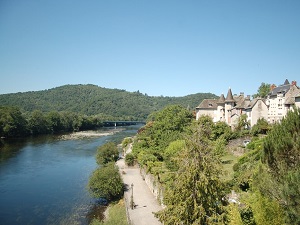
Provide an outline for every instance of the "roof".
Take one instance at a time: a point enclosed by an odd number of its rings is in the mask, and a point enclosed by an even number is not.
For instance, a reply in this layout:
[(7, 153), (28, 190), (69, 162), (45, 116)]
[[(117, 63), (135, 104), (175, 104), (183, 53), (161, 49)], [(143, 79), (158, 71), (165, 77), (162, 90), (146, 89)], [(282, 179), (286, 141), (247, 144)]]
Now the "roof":
[(215, 99), (204, 99), (196, 109), (217, 109), (217, 100)]
[(221, 104), (225, 103), (225, 99), (224, 94), (221, 94), (220, 98), (218, 99), (217, 104)]
[(233, 97), (232, 93), (231, 88), (229, 88), (226, 99), (225, 98), (225, 102), (235, 102), (233, 98)]
[(247, 109), (250, 109), (254, 107), (256, 103), (260, 100), (265, 104), (265, 101), (261, 98), (256, 98), (254, 99), (248, 104)]
[(292, 85), (290, 88), (290, 90), (286, 93), (285, 104), (295, 104), (295, 97), (299, 96), (300, 94), (300, 90), (296, 85)]
[(270, 91), (268, 95), (271, 96), (275, 96), (280, 93), (284, 94), (288, 92), (291, 86), (288, 80), (286, 79), (284, 83), (285, 84), (279, 85), (281, 86), (276, 87)]

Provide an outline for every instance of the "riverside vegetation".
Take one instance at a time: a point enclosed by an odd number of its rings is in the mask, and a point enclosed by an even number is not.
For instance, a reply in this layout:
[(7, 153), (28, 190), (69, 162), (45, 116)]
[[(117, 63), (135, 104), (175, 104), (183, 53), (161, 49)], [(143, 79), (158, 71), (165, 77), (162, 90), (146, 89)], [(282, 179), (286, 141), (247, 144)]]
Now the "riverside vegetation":
[[(213, 123), (211, 117), (205, 116), (201, 117), (198, 121), (194, 121), (191, 113), (181, 106), (169, 106), (164, 109), (149, 116), (147, 123), (139, 132), (134, 142), (133, 153), (136, 161), (151, 174), (156, 177), (156, 181), (164, 191), (163, 202), (166, 207), (155, 215), (165, 224), (233, 224), (237, 225), (293, 224), (300, 224), (300, 157), (300, 109), (294, 109), (279, 123), (271, 126), (262, 118), (251, 130), (245, 129), (248, 119), (241, 117), (237, 127), (233, 132), (224, 122)], [(237, 157), (225, 148), (229, 140), (245, 136), (252, 139), (244, 150), (246, 152), (241, 156)], [(234, 189), (238, 197), (234, 202), (230, 203), (228, 196)], [(232, 174), (223, 174), (228, 171)]]
[[(239, 118), (238, 125), (233, 132), (226, 123), (220, 122), (214, 123), (210, 117), (204, 116), (195, 122), (193, 113), (188, 110), (186, 106), (165, 104), (168, 105), (160, 111), (158, 106), (148, 117), (146, 125), (140, 129), (134, 141), (132, 154), (128, 160), (129, 163), (137, 162), (156, 178), (157, 183), (161, 186), (164, 191), (163, 202), (166, 207), (155, 215), (165, 224), (230, 224), (234, 225), (287, 224), (300, 224), (300, 157), (300, 108), (289, 112), (282, 122), (271, 126), (262, 118), (251, 130), (245, 129), (247, 122), (246, 115)], [(96, 157), (98, 163), (105, 163), (102, 167), (97, 168), (92, 175), (88, 187), (94, 197), (105, 197), (111, 200), (120, 198), (123, 193), (123, 184), (115, 164), (115, 146), (109, 143), (100, 147)], [(13, 107), (1, 107), (0, 122), (0, 128), (1, 136), (20, 136), (25, 132), (34, 132), (33, 128), (27, 129), (31, 116), (26, 110)], [(236, 156), (226, 149), (227, 143), (231, 140), (245, 136), (251, 140), (241, 156)], [(43, 116), (49, 121), (49, 131), (54, 132), (59, 131), (55, 118), (65, 112), (48, 112), (38, 109), (38, 114)], [(232, 204), (227, 196), (234, 190), (238, 197)], [(133, 116), (129, 118), (144, 118), (147, 113)], [(144, 94), (137, 92), (130, 94), (139, 96)], [(86, 119), (93, 115), (83, 114)]]

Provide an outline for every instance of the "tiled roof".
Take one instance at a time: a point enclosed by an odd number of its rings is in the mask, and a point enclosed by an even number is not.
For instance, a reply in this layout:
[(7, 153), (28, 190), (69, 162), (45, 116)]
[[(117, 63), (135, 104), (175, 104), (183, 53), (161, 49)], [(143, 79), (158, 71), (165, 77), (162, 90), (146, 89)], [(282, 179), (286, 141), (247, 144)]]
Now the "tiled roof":
[(224, 94), (221, 94), (221, 95), (217, 102), (218, 104), (222, 104), (225, 103), (225, 99)]
[(197, 108), (198, 109), (217, 109), (217, 100), (215, 99), (204, 99)]
[(225, 102), (234, 102), (234, 101), (232, 93), (231, 88), (229, 88), (226, 99), (225, 98)]
[(283, 85), (281, 85), (277, 87), (276, 87), (270, 91), (268, 95), (271, 96), (275, 96), (279, 93), (280, 93), (284, 94), (288, 92), (291, 86), (292, 86), (287, 79), (286, 79)]
[(265, 101), (265, 99), (261, 98), (256, 98), (254, 99), (250, 102), (246, 108), (249, 109), (253, 108), (258, 101), (260, 100), (265, 104), (266, 104)]
[(290, 89), (285, 96), (285, 104), (295, 104), (295, 97), (299, 96), (300, 94), (300, 90), (296, 85), (292, 85), (290, 88)]

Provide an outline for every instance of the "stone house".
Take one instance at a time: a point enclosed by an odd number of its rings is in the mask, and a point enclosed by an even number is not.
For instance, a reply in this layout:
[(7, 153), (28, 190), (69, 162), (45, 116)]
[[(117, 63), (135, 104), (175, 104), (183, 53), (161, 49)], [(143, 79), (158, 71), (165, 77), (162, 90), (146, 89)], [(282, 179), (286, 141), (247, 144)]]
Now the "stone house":
[(268, 107), (268, 122), (270, 123), (274, 123), (281, 120), (286, 115), (289, 110), (293, 109), (294, 105), (299, 107), (298, 99), (300, 94), (300, 90), (297, 86), (297, 85), (296, 81), (294, 81), (290, 84), (288, 80), (286, 79), (284, 83), (284, 84), (277, 86), (273, 84), (269, 93), (266, 100), (266, 103)]
[(264, 99), (260, 98), (257, 98), (252, 100), (246, 109), (246, 111), (247, 117), (251, 127), (257, 123), (258, 119), (263, 118), (267, 120), (268, 116), (268, 108), (266, 104)]
[(249, 95), (245, 97), (243, 92), (238, 95), (232, 95), (231, 89), (229, 88), (226, 99), (222, 93), (219, 99), (206, 99), (202, 101), (198, 107), (196, 107), (196, 119), (203, 115), (207, 115), (211, 116), (214, 122), (222, 121), (226, 123), (233, 128), (237, 125), (239, 117), (244, 114), (247, 114), (249, 121), (252, 127), (256, 123), (259, 118), (263, 118), (267, 119), (268, 109), (263, 99), (255, 99), (251, 101)]

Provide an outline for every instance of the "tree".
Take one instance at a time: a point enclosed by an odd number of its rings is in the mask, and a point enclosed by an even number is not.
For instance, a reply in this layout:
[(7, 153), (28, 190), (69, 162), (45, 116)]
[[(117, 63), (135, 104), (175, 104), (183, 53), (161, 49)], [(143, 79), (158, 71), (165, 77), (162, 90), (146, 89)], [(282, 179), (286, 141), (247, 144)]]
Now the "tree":
[(49, 133), (50, 129), (50, 127), (48, 121), (44, 115), (40, 110), (36, 110), (31, 113), (28, 124), (30, 130), (33, 135), (40, 134), (45, 134)]
[(214, 151), (212, 141), (210, 140), (211, 134), (211, 127), (206, 124), (199, 124), (191, 131), (192, 135), (186, 138), (186, 147), (180, 156), (181, 160), (179, 163), (179, 171), (177, 172), (175, 182), (166, 191), (164, 198), (164, 203), (167, 207), (156, 214), (160, 221), (167, 225), (174, 224), (203, 224), (222, 223), (223, 209), (222, 200), (224, 196), (224, 187), (220, 177), (222, 173), (221, 170), (221, 160)]
[(89, 191), (93, 197), (98, 198), (106, 198), (107, 200), (111, 200), (120, 197), (123, 193), (123, 182), (118, 170), (114, 163), (108, 163), (106, 165), (96, 169), (93, 173), (89, 180), (88, 187)]
[(252, 127), (251, 132), (254, 136), (257, 136), (259, 134), (266, 134), (270, 128), (270, 126), (267, 121), (264, 118), (260, 118), (256, 121), (258, 122)]
[(270, 86), (272, 85), (262, 82), (259, 88), (258, 89), (257, 93), (252, 96), (254, 98), (260, 97), (261, 98), (266, 98), (268, 94), (270, 91)]
[(96, 154), (96, 159), (98, 164), (100, 165), (104, 165), (110, 162), (116, 162), (119, 156), (119, 152), (117, 147), (115, 143), (111, 142), (109, 142), (99, 147)]
[(238, 122), (236, 128), (237, 131), (240, 131), (248, 129), (250, 126), (250, 124), (248, 120), (247, 121), (248, 116), (246, 114), (242, 114), (238, 119)]
[(128, 153), (127, 155), (126, 153), (125, 159), (125, 163), (129, 166), (133, 166), (134, 164), (135, 159), (133, 154), (132, 153)]
[(268, 171), (271, 180), (276, 184), (272, 186), (272, 199), (278, 199), (285, 211), (286, 217), (286, 222), (289, 224), (299, 224), (300, 222), (300, 165), (300, 108), (295, 108), (294, 111), (289, 111), (285, 118), (282, 119), (281, 123), (275, 124), (265, 139), (263, 147), (263, 159), (268, 166)]
[(25, 118), (22, 114), (19, 108), (13, 107), (0, 107), (0, 136), (9, 137), (17, 137), (24, 136), (28, 134), (27, 126), (27, 122)]

